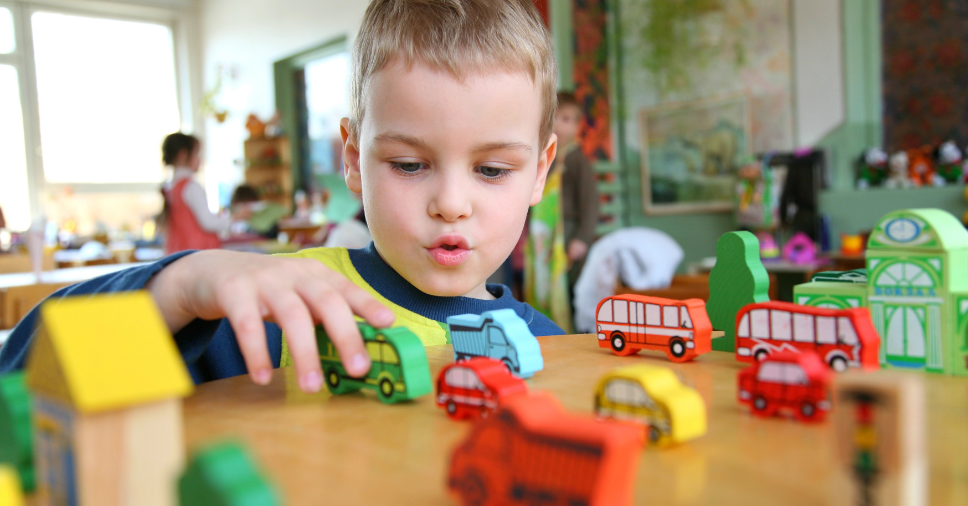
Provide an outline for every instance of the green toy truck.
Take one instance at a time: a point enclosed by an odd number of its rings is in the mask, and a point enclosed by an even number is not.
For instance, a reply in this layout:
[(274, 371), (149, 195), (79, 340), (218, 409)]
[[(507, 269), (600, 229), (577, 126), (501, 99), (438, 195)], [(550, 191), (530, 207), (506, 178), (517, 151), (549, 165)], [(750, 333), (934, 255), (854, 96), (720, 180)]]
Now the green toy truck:
[(376, 390), (379, 399), (385, 403), (394, 403), (414, 399), (431, 392), (432, 386), (428, 362), (423, 344), (415, 334), (405, 327), (378, 329), (358, 321), (358, 326), (373, 364), (365, 377), (356, 378), (348, 375), (332, 342), (321, 325), (316, 325), (316, 336), (322, 370), (329, 391), (335, 395), (350, 393), (365, 388)]

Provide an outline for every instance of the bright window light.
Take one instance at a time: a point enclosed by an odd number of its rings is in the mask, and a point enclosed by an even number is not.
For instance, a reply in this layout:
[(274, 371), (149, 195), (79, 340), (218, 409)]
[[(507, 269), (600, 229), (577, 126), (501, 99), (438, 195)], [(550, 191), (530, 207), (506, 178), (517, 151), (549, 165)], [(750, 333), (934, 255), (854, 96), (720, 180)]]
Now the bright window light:
[(0, 6), (0, 54), (4, 54), (13, 52), (15, 48), (15, 41), (12, 16), (10, 10)]
[(0, 65), (0, 206), (3, 210), (8, 230), (21, 231), (28, 229), (30, 218), (23, 124), (17, 70), (9, 65)]
[(341, 157), (341, 140), (339, 132), (339, 120), (349, 115), (349, 102), (347, 91), (350, 65), (348, 52), (341, 52), (308, 63), (305, 67), (305, 77), (307, 112), (307, 130), (309, 145), (309, 165), (311, 174), (339, 174), (342, 168)]
[(179, 130), (174, 56), (171, 30), (165, 25), (42, 12), (31, 15), (36, 70), (43, 165), (47, 182), (59, 183), (160, 183), (163, 178), (160, 147), (165, 135)]

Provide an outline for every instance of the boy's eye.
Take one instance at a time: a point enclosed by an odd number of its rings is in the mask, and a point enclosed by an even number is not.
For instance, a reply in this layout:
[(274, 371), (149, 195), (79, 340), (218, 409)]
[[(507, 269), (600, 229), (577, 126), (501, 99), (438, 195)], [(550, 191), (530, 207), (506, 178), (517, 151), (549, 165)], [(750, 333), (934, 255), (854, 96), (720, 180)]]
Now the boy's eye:
[(392, 162), (392, 166), (397, 169), (403, 172), (408, 173), (413, 173), (418, 171), (422, 168), (424, 164), (417, 162)]
[(486, 166), (478, 166), (477, 169), (478, 172), (485, 177), (491, 179), (498, 179), (505, 175), (510, 171), (507, 169), (498, 168)]

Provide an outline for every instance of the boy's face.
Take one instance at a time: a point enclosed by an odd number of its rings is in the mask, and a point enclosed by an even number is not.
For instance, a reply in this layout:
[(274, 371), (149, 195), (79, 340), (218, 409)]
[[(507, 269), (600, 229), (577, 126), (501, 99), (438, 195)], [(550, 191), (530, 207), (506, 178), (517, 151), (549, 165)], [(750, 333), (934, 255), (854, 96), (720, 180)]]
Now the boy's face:
[(579, 130), (582, 117), (581, 109), (573, 104), (570, 104), (559, 107), (556, 113), (554, 128), (555, 133), (562, 144), (567, 144), (573, 141), (576, 137)]
[(438, 72), (419, 62), (410, 69), (394, 62), (371, 77), (365, 104), (366, 112), (355, 141), (349, 134), (347, 118), (342, 121), (347, 187), (362, 194), (367, 221), (378, 252), (389, 265), (420, 290), (431, 295), (491, 298), (484, 287), (485, 280), (506, 260), (521, 235), (529, 206), (540, 201), (550, 161), (554, 158), (556, 143), (554, 135), (543, 145), (538, 145), (542, 103), (538, 88), (526, 75), (495, 70), (487, 74), (470, 75), (462, 82), (446, 72)]

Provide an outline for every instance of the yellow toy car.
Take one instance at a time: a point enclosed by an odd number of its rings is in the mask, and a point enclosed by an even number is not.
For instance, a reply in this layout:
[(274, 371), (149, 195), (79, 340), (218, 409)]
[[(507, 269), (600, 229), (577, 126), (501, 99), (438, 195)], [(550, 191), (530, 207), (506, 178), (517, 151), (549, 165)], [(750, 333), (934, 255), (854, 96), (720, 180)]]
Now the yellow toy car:
[(646, 365), (636, 365), (615, 369), (604, 375), (598, 382), (594, 401), (596, 414), (603, 418), (638, 422), (646, 425), (646, 436), (650, 443), (662, 446), (684, 442), (704, 435), (707, 427), (706, 406), (697, 391), (681, 384), (675, 373), (668, 368)]

